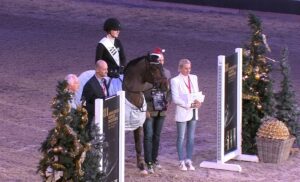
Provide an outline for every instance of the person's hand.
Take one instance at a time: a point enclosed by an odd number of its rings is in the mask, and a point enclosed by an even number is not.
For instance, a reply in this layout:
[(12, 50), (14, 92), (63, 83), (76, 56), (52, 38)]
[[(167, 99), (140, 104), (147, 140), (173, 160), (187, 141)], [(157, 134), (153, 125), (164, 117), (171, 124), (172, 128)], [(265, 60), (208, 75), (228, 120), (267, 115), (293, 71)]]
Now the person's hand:
[(193, 100), (195, 101), (191, 104), (191, 108), (200, 108), (202, 104), (201, 103), (201, 102), (197, 100)]
[(150, 118), (150, 112), (148, 110), (146, 113), (146, 118)]
[(124, 74), (124, 66), (120, 66), (119, 70), (119, 74)]
[(197, 104), (201, 104), (201, 102), (197, 100), (194, 100), (194, 103)]
[(112, 78), (119, 78), (120, 76), (121, 75), (117, 72), (112, 71), (108, 73), (108, 76)]

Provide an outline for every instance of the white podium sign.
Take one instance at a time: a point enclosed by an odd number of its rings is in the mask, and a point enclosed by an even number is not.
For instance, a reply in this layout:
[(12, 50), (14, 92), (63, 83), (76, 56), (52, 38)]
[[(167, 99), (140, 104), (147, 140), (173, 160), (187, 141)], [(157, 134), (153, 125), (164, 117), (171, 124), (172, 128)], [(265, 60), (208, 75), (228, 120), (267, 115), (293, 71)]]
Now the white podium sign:
[(125, 112), (125, 91), (119, 91), (117, 95), (104, 99), (106, 100), (98, 99), (95, 100), (95, 122), (99, 129), (100, 134), (104, 134), (104, 142), (108, 142), (108, 146), (103, 148), (102, 152), (103, 156), (100, 162), (100, 171), (102, 171), (106, 174), (105, 181), (113, 181), (124, 182), (125, 175)]

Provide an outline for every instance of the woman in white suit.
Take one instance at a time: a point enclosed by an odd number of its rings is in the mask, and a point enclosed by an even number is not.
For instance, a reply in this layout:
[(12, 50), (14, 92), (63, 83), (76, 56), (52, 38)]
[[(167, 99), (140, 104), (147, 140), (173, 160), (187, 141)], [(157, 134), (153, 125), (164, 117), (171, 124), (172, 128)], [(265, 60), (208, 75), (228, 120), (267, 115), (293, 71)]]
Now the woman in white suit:
[[(190, 74), (191, 68), (191, 62), (187, 59), (180, 59), (178, 67), (179, 75), (171, 79), (171, 87), (172, 99), (176, 106), (175, 115), (175, 119), (177, 127), (177, 150), (180, 163), (180, 170), (196, 170), (192, 164), (192, 158), (194, 142), (194, 137), (196, 125), (198, 118), (198, 109), (201, 105), (201, 103), (198, 99), (192, 100), (188, 99), (191, 94), (199, 92), (198, 79), (196, 75)], [(183, 152), (183, 147), (185, 132), (187, 130), (186, 156), (184, 159)]]

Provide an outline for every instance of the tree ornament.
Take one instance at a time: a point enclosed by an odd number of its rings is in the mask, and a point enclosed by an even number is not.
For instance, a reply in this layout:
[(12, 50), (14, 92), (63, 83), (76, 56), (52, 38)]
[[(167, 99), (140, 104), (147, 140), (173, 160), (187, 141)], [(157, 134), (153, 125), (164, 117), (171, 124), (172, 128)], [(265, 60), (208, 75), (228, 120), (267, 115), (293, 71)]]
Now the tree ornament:
[(266, 48), (270, 53), (271, 51), (271, 50), (267, 42), (267, 39), (265, 34), (262, 34), (263, 42), (265, 44)]
[(262, 109), (262, 105), (260, 104), (258, 104), (257, 107), (260, 111)]
[(244, 56), (250, 56), (250, 52), (251, 54), (250, 50), (244, 50), (243, 53)]
[(264, 63), (266, 63), (266, 59), (267, 58), (263, 57), (258, 60)]
[(258, 80), (260, 79), (260, 74), (256, 73), (258, 74), (255, 74), (255, 79)]
[(53, 161), (56, 162), (58, 161), (58, 157), (59, 156), (55, 155), (52, 157), (54, 158)]
[(54, 147), (53, 150), (54, 153), (59, 153), (60, 152), (58, 148), (59, 147)]

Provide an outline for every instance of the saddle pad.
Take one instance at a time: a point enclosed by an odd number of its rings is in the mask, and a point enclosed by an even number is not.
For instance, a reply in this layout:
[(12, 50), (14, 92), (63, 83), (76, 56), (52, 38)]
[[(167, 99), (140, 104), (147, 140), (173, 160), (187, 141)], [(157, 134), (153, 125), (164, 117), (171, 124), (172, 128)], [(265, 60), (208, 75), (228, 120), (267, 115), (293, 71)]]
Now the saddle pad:
[(147, 106), (144, 96), (143, 98), (144, 100), (143, 105), (141, 109), (138, 108), (127, 100), (126, 98), (125, 103), (125, 130), (127, 131), (131, 131), (136, 129), (144, 124), (146, 117)]

